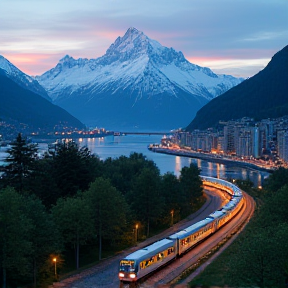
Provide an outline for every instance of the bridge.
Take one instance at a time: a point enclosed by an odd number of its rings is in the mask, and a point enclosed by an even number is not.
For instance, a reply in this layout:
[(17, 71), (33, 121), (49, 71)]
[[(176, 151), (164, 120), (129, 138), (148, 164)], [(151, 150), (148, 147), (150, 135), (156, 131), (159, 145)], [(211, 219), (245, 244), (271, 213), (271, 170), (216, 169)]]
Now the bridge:
[(174, 133), (170, 131), (168, 132), (114, 132), (114, 136), (120, 135), (118, 136), (125, 135), (171, 135)]

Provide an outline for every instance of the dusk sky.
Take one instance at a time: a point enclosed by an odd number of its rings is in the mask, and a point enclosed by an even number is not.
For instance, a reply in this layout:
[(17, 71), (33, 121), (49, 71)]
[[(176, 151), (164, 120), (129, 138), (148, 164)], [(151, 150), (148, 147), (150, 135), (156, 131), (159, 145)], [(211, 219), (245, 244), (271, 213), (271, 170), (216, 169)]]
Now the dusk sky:
[(30, 75), (39, 75), (56, 66), (59, 60), (67, 54), (75, 58), (97, 58), (103, 55), (118, 36), (123, 36), (129, 27), (134, 27), (143, 32), (150, 38), (158, 41), (164, 46), (173, 48), (177, 51), (182, 51), (187, 60), (195, 64), (211, 68), (215, 73), (246, 77), (252, 76), (264, 68), (274, 54), (288, 44), (288, 0), (282, 0), (117, 0), (48, 0), (0, 0), (0, 54), (6, 58), (24, 72)]

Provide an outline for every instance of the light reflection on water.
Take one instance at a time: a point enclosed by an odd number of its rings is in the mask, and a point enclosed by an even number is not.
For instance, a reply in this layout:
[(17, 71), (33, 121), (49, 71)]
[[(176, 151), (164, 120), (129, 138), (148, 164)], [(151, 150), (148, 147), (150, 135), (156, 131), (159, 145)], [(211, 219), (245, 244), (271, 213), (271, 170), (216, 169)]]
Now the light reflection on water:
[(268, 177), (269, 173), (252, 169), (238, 167), (232, 164), (226, 165), (212, 162), (208, 162), (204, 160), (178, 156), (168, 155), (159, 153), (155, 153), (148, 150), (147, 146), (152, 143), (160, 143), (162, 136), (154, 135), (149, 136), (147, 135), (128, 135), (126, 136), (111, 136), (100, 139), (99, 138), (89, 139), (82, 139), (81, 145), (86, 145), (91, 152), (99, 155), (100, 159), (105, 159), (109, 157), (113, 158), (117, 158), (123, 155), (129, 157), (130, 153), (135, 152), (144, 154), (149, 159), (154, 161), (162, 174), (167, 172), (171, 172), (178, 176), (180, 175), (180, 171), (184, 166), (188, 166), (193, 162), (201, 171), (201, 175), (203, 175), (226, 179), (250, 179), (254, 184), (256, 186), (262, 185), (265, 177)]
[[(117, 158), (123, 155), (128, 157), (132, 152), (141, 153), (146, 156), (149, 160), (153, 160), (162, 174), (167, 172), (171, 172), (178, 176), (180, 175), (180, 171), (184, 166), (188, 166), (193, 162), (201, 171), (201, 175), (203, 175), (226, 179), (250, 179), (254, 184), (256, 186), (262, 185), (265, 177), (268, 177), (269, 173), (252, 169), (238, 167), (232, 164), (226, 165), (212, 162), (208, 162), (204, 160), (178, 156), (169, 155), (151, 152), (147, 148), (150, 143), (160, 143), (162, 136), (160, 135), (128, 135), (126, 136), (110, 136), (102, 138), (88, 138), (78, 139), (77, 141), (80, 146), (86, 146), (91, 152), (96, 154), (103, 160), (107, 159), (108, 157)], [(42, 151), (47, 149), (47, 143), (40, 143), (39, 147)], [(0, 165), (4, 163), (1, 162), (2, 151), (0, 151)]]

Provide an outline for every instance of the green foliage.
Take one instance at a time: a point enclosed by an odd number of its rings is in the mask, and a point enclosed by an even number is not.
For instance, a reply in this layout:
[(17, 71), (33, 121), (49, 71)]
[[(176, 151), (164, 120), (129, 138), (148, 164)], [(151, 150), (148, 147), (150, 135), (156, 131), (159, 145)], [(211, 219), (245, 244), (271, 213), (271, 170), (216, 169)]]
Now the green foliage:
[(165, 200), (165, 204), (163, 216), (164, 216), (164, 220), (170, 225), (172, 225), (180, 220), (180, 213), (182, 200), (180, 190), (180, 184), (177, 178), (173, 173), (169, 172), (162, 176), (161, 191), (161, 193)]
[(59, 235), (50, 215), (46, 212), (45, 207), (41, 204), (40, 200), (33, 197), (24, 197), (12, 188), (8, 187), (0, 191), (0, 232), (1, 236), (0, 241), (0, 266), (11, 284), (11, 281), (18, 282), (24, 279), (29, 282), (33, 282), (36, 288), (37, 279), (41, 279), (43, 272), (43, 266), (50, 254), (60, 248)]
[(35, 164), (35, 171), (31, 175), (28, 180), (28, 186), (27, 188), (30, 193), (35, 195), (41, 200), (45, 207), (49, 208), (55, 203), (62, 193), (53, 178), (54, 173), (53, 158), (45, 158), (43, 159), (39, 159)]
[(272, 173), (269, 177), (264, 183), (264, 188), (270, 192), (277, 192), (282, 186), (287, 185), (288, 185), (288, 169), (286, 169), (282, 167), (279, 167), (276, 172)]
[[(0, 231), (1, 236), (0, 240), (2, 249), (1, 260), (2, 267), (12, 267), (16, 261), (14, 259), (10, 262), (9, 260), (11, 256), (9, 255), (20, 256), (16, 259), (21, 260), (21, 256), (28, 251), (31, 247), (30, 243), (24, 239), (30, 239), (27, 236), (33, 227), (31, 221), (24, 212), (24, 206), (23, 204), (25, 201), (24, 197), (20, 195), (12, 188), (8, 187), (0, 191), (0, 213), (1, 227), (0, 225), (1, 233)], [(9, 253), (5, 254), (3, 253), (9, 251)]]
[(56, 205), (52, 207), (52, 212), (54, 220), (62, 236), (63, 242), (75, 248), (75, 257), (76, 269), (80, 268), (79, 267), (79, 246), (86, 244), (87, 240), (93, 238), (95, 232), (93, 228), (92, 211), (86, 200), (85, 201), (79, 196), (74, 198), (58, 199)]
[(197, 204), (201, 201), (201, 199), (203, 196), (203, 192), (202, 181), (199, 175), (200, 175), (200, 171), (198, 167), (192, 163), (191, 163), (189, 167), (184, 167), (182, 168), (179, 180), (180, 180), (180, 191), (182, 199), (181, 200), (181, 213), (182, 217), (186, 216), (192, 213), (194, 208), (198, 206)]
[(161, 217), (164, 206), (164, 199), (161, 194), (160, 186), (161, 180), (159, 170), (144, 168), (140, 174), (134, 179), (132, 189), (127, 197), (132, 209), (137, 220), (145, 224), (147, 230), (145, 235), (148, 237), (150, 233), (150, 223), (156, 221)]
[[(233, 279), (237, 281), (242, 286), (271, 287), (281, 287), (281, 283), (284, 283), (285, 279), (285, 275), (283, 275), (283, 268), (281, 267), (285, 258), (282, 253), (284, 249), (277, 249), (277, 245), (281, 245), (281, 248), (287, 247), (286, 240), (285, 242), (281, 241), (282, 235), (280, 236), (285, 230), (285, 236), (288, 236), (288, 226), (281, 225), (278, 227), (268, 228), (264, 229), (260, 227), (256, 229), (250, 229), (246, 232), (250, 234), (240, 242), (241, 250), (233, 267), (242, 273), (233, 273)], [(284, 255), (287, 256), (287, 251)]]
[(22, 192), (25, 187), (27, 180), (26, 180), (31, 174), (34, 170), (35, 159), (37, 158), (37, 145), (31, 143), (31, 144), (27, 143), (27, 140), (19, 133), (15, 141), (11, 143), (11, 148), (7, 149), (8, 156), (4, 161), (8, 164), (3, 167), (4, 173), (3, 179), (2, 181), (6, 187), (8, 185), (14, 187), (18, 191)]
[(90, 186), (88, 190), (84, 192), (83, 197), (87, 202), (92, 212), (92, 216), (94, 221), (95, 233), (97, 235), (99, 243), (99, 259), (101, 259), (102, 245), (102, 239), (104, 239), (111, 243), (117, 239), (121, 238), (121, 236), (126, 227), (126, 217), (128, 212), (129, 214), (129, 209), (123, 196), (116, 188), (112, 186), (109, 180), (100, 177), (95, 180)]
[(90, 183), (94, 181), (96, 177), (100, 175), (101, 167), (101, 162), (98, 156), (91, 154), (87, 147), (83, 147), (79, 148), (78, 144), (72, 141), (67, 142), (58, 144), (56, 151), (56, 153), (53, 157), (52, 166), (52, 178), (57, 188), (57, 193), (56, 198), (50, 200), (53, 200), (52, 204), (55, 204), (58, 198), (65, 197), (75, 196), (79, 190), (84, 191), (88, 189)]
[(143, 169), (146, 168), (154, 170), (158, 170), (158, 169), (153, 161), (147, 159), (143, 154), (139, 153), (131, 153), (129, 157), (123, 156), (119, 156), (121, 157), (115, 159), (109, 158), (104, 161), (104, 170), (103, 177), (110, 179), (113, 186), (117, 188), (125, 196), (132, 188), (133, 183), (133, 179), (140, 174)]
[(3, 275), (3, 287), (6, 287), (5, 277), (10, 278), (9, 271), (15, 269), (21, 275), (25, 275), (29, 270), (29, 263), (28, 259), (32, 246), (30, 240), (29, 234), (33, 226), (32, 222), (24, 211), (24, 197), (20, 195), (12, 188), (8, 187), (0, 191), (0, 265)]
[[(160, 171), (153, 161), (149, 160), (142, 154), (133, 153), (128, 157), (122, 156), (117, 159), (109, 158), (103, 162), (96, 156), (91, 154), (87, 147), (79, 148), (75, 142), (68, 142), (59, 144), (54, 154), (48, 155), (41, 159), (37, 159), (37, 146), (28, 143), (19, 134), (10, 151), (10, 155), (7, 159), (8, 166), (1, 184), (5, 189), (0, 191), (0, 251), (0, 266), (2, 270), (2, 275), (7, 275), (8, 282), (15, 286), (33, 282), (35, 288), (39, 282), (43, 283), (51, 281), (54, 274), (51, 256), (60, 255), (67, 247), (66, 256), (75, 247), (76, 268), (79, 268), (79, 258), (90, 248), (99, 244), (99, 253), (93, 253), (93, 262), (97, 254), (101, 260), (102, 254), (102, 240), (105, 253), (119, 247), (126, 247), (136, 242), (135, 226), (137, 222), (138, 241), (145, 234), (161, 229), (178, 221), (184, 216), (183, 212), (189, 200), (189, 208), (184, 213), (191, 212), (191, 203), (195, 204), (199, 200), (202, 182), (199, 177), (199, 172), (194, 166), (183, 170), (180, 181), (175, 175), (170, 173), (160, 176)], [(16, 190), (7, 186), (9, 183), (14, 185)]]
[(38, 198), (32, 196), (24, 199), (25, 200), (23, 204), (25, 213), (29, 218), (32, 224), (32, 228), (29, 233), (29, 239), (31, 243), (31, 248), (29, 252), (30, 256), (31, 269), (29, 274), (33, 276), (29, 279), (33, 279), (34, 287), (36, 287), (37, 279), (42, 280), (43, 274), (46, 274), (49, 270), (48, 271), (44, 269), (45, 263), (51, 254), (55, 253), (57, 251), (61, 251), (62, 247), (62, 244), (59, 231), (56, 226), (50, 214), (47, 212), (45, 207)]

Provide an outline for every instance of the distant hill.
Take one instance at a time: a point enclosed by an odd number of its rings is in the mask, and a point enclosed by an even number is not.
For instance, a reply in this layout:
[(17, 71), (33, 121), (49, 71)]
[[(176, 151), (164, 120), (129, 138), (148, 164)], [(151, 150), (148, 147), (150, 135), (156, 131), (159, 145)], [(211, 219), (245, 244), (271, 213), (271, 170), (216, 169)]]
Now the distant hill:
[(53, 104), (41, 96), (22, 87), (7, 77), (7, 72), (0, 68), (0, 119), (7, 121), (15, 121), (19, 123), (23, 123), (34, 129), (41, 129), (52, 131), (56, 125), (81, 128), (85, 127), (84, 124), (60, 107)]
[(191, 123), (186, 127), (186, 131), (191, 131), (195, 129), (206, 129), (214, 126), (218, 124), (219, 120), (224, 120), (224, 121), (241, 118), (246, 116), (258, 120), (268, 118), (276, 118), (284, 115), (288, 115), (288, 45), (274, 55), (266, 67), (256, 75), (244, 81), (211, 101), (200, 109)]

